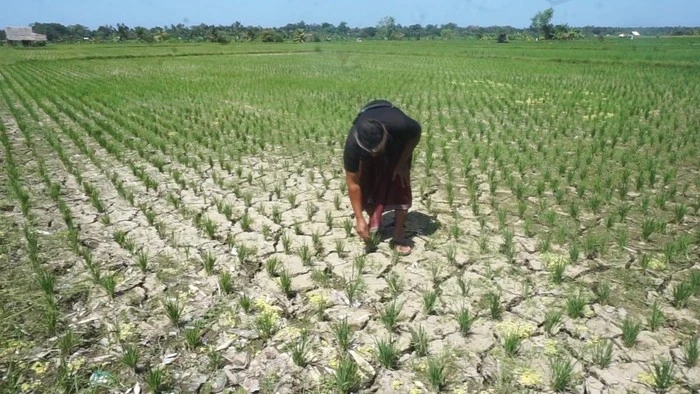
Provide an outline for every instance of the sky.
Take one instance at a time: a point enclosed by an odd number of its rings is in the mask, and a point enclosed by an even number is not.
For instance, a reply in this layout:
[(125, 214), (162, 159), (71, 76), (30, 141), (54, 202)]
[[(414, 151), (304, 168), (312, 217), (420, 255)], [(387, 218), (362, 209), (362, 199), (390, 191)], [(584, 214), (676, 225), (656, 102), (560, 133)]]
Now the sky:
[(351, 27), (374, 27), (383, 16), (392, 16), (401, 25), (455, 23), (459, 26), (476, 25), (480, 26), (507, 25), (520, 28), (529, 26), (531, 17), (537, 12), (550, 7), (554, 8), (553, 23), (574, 26), (590, 25), (628, 27), (681, 26), (700, 26), (700, 0), (378, 0), (117, 0), (0, 0), (0, 29), (9, 26), (26, 26), (32, 22), (72, 24), (80, 24), (95, 30), (98, 26), (123, 23), (130, 27), (140, 26), (151, 27), (182, 23), (188, 26), (204, 23), (211, 25), (229, 25), (237, 21), (245, 25), (268, 27), (278, 27), (302, 21), (308, 24), (328, 22), (337, 25), (343, 20)]

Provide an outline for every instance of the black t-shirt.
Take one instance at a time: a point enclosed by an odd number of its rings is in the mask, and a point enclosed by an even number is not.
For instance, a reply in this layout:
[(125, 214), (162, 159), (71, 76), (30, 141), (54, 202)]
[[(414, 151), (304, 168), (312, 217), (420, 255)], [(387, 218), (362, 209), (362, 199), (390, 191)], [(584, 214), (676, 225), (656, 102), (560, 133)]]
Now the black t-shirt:
[[(387, 143), (386, 154), (397, 154), (401, 152), (405, 144), (408, 140), (421, 135), (421, 125), (415, 120), (411, 118), (398, 108), (392, 106), (390, 102), (383, 100), (376, 100), (367, 104), (353, 122), (353, 124), (362, 119), (375, 119), (381, 122), (388, 131), (390, 138)], [(345, 144), (343, 157), (345, 170), (349, 172), (358, 172), (360, 165), (360, 161), (368, 157), (368, 153), (358, 146), (353, 135), (353, 128), (351, 127), (348, 133)]]

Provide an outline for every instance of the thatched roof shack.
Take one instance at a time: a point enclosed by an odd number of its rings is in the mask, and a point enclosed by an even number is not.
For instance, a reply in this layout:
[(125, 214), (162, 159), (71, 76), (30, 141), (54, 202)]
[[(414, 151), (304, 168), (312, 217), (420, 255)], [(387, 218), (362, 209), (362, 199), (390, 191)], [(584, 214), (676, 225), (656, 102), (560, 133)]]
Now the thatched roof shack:
[(31, 27), (5, 27), (6, 39), (7, 43), (20, 43), (26, 45), (37, 43), (41, 43), (42, 44), (46, 43), (47, 39), (46, 35), (35, 33), (33, 32)]

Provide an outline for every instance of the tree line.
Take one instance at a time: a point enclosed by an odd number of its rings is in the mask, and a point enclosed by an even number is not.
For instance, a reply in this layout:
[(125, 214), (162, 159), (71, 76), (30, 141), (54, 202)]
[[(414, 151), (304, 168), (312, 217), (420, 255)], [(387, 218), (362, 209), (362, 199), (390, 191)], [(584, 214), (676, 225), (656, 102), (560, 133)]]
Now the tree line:
[[(375, 26), (365, 27), (351, 27), (345, 22), (340, 22), (337, 26), (331, 23), (309, 24), (302, 21), (278, 27), (245, 26), (239, 22), (228, 25), (213, 25), (203, 24), (188, 26), (181, 23), (176, 25), (150, 27), (138, 26), (130, 27), (123, 23), (113, 25), (103, 25), (94, 30), (79, 24), (66, 26), (59, 23), (43, 23), (37, 22), (30, 25), (35, 33), (45, 34), (48, 41), (56, 43), (89, 41), (108, 42), (124, 42), (128, 41), (151, 42), (197, 42), (208, 41), (221, 43), (251, 41), (274, 42), (292, 41), (296, 42), (371, 39), (391, 40), (480, 39), (496, 39), (502, 42), (508, 40), (528, 40), (537, 39), (568, 40), (594, 36), (603, 37), (607, 35), (614, 36), (634, 30), (643, 35), (652, 36), (665, 35), (700, 35), (700, 28), (680, 27), (609, 27), (587, 26), (573, 28), (566, 24), (552, 25), (553, 9), (549, 8), (536, 14), (531, 19), (531, 25), (527, 28), (517, 28), (510, 26), (459, 26), (454, 23), (420, 25), (422, 24), (402, 25), (390, 16), (382, 17)], [(5, 31), (0, 31), (0, 41), (5, 39)]]

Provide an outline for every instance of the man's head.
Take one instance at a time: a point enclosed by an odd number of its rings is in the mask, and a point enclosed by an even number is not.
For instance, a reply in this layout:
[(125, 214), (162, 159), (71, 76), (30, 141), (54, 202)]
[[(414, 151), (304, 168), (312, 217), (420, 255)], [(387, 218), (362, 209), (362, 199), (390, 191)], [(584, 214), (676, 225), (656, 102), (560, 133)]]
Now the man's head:
[(359, 121), (355, 125), (355, 138), (361, 149), (362, 149), (372, 156), (376, 156), (382, 154), (385, 150), (389, 138), (389, 134), (382, 123), (373, 119), (364, 119)]

